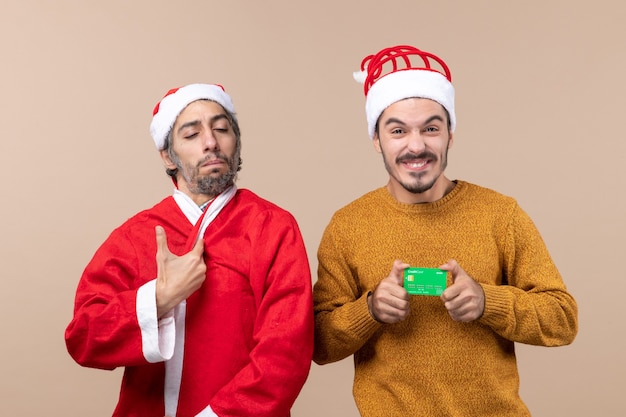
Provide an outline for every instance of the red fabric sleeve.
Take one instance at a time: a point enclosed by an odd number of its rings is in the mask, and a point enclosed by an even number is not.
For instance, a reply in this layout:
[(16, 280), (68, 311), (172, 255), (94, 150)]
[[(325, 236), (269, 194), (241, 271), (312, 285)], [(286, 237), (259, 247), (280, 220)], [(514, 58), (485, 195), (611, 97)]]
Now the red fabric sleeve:
[(83, 366), (106, 369), (113, 369), (119, 366), (146, 364), (142, 351), (141, 331), (137, 320), (136, 309), (136, 296), (138, 287), (135, 282), (135, 277), (139, 276), (134, 248), (121, 230), (117, 228), (97, 251), (83, 273), (76, 292), (74, 311), (74, 317), (66, 329), (65, 336), (68, 351), (77, 363)]

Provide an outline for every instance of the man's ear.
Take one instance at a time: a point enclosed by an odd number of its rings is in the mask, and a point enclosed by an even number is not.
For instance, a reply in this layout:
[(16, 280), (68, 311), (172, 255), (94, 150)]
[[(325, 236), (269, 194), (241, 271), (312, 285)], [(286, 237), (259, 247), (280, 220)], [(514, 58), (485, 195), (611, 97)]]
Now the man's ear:
[(449, 132), (449, 137), (448, 148), (452, 147), (453, 144), (454, 134), (453, 132)]
[(372, 138), (373, 145), (375, 149), (378, 153), (382, 153), (381, 145), (380, 144), (380, 140), (378, 132), (375, 132), (374, 135), (373, 140)]
[(172, 169), (172, 170), (177, 168), (176, 165), (171, 159), (167, 150), (160, 150), (160, 155), (163, 161), (166, 168), (168, 169)]

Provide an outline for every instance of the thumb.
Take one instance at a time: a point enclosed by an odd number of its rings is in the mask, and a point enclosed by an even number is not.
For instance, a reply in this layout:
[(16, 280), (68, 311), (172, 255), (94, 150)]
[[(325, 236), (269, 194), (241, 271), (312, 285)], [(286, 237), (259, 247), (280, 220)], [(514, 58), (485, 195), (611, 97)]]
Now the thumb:
[(390, 275), (390, 277), (392, 277), (396, 283), (402, 286), (404, 285), (404, 270), (410, 266), (409, 264), (405, 263), (400, 260), (395, 260), (393, 264), (392, 269)]
[(167, 243), (167, 239), (165, 231), (162, 226), (156, 226), (155, 229), (156, 240), (157, 252), (157, 256), (161, 255), (166, 256), (170, 254), (170, 252)]
[(192, 252), (197, 255), (201, 257), (203, 255), (204, 251), (204, 240), (200, 238), (201, 239), (197, 239), (194, 246), (191, 250), (190, 252)]
[(450, 272), (453, 284), (460, 271), (460, 266), (456, 260), (452, 259), (450, 259), (444, 264), (439, 267), (439, 269)]

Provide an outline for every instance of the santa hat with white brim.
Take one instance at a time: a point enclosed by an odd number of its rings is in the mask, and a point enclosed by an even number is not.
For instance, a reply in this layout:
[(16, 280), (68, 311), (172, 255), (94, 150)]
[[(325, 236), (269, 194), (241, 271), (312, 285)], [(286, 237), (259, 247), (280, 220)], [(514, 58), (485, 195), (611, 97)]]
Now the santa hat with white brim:
[(198, 100), (210, 100), (219, 104), (231, 114), (235, 113), (233, 104), (231, 99), (222, 86), (217, 84), (191, 84), (183, 87), (171, 89), (166, 94), (154, 108), (153, 113), (153, 118), (150, 127), (150, 132), (153, 139), (158, 150), (163, 149), (168, 135), (180, 113), (191, 103)]
[[(398, 101), (409, 98), (424, 98), (432, 100), (442, 105), (448, 113), (450, 120), (450, 130), (454, 131), (456, 124), (454, 101), (455, 90), (452, 84), (450, 71), (444, 61), (432, 54), (420, 50), (411, 46), (402, 45), (384, 49), (376, 54), (366, 57), (362, 62), (360, 71), (353, 74), (356, 81), (364, 84), (364, 90), (366, 97), (366, 115), (370, 139), (374, 137), (376, 125), (380, 116), (386, 108)], [(390, 72), (384, 73), (384, 64), (391, 64), (392, 68)], [(418, 63), (411, 62), (411, 58), (419, 57)], [(432, 67), (432, 62), (437, 63), (439, 68)]]

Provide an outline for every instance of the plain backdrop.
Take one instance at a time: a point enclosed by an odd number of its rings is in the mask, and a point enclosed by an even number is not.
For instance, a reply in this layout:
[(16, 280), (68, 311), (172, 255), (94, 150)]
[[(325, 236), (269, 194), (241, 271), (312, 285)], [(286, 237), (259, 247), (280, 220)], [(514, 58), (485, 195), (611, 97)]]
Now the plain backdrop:
[[(626, 97), (625, 11), (621, 0), (435, 1), (308, 1), (280, 0), (248, 1), (137, 1), (3, 0), (0, 14), (2, 162), (5, 171), (0, 224), (0, 248), (2, 316), (0, 414), (7, 416), (109, 416), (116, 402), (121, 372), (80, 368), (67, 354), (62, 334), (72, 315), (74, 291), (84, 266), (111, 230), (136, 212), (154, 204), (173, 191), (148, 132), (153, 106), (169, 88), (193, 82), (221, 83), (232, 96), (242, 128), (244, 166), (237, 183), (293, 212), (301, 227), (315, 280), (317, 245), (331, 214), (341, 206), (386, 182), (387, 174), (367, 135), (362, 87), (351, 79), (363, 57), (393, 44), (411, 44), (441, 56), (449, 64), (457, 94), (458, 127), (447, 173), (450, 178), (471, 181), (515, 197), (536, 223), (579, 306), (580, 332), (572, 345), (555, 349), (517, 345), (522, 396), (535, 416), (625, 416), (626, 406), (623, 402), (626, 341), (624, 318), (625, 186), (626, 140), (622, 127)], [(293, 410), (293, 417), (358, 416), (352, 397), (352, 359), (329, 365), (314, 366)]]

